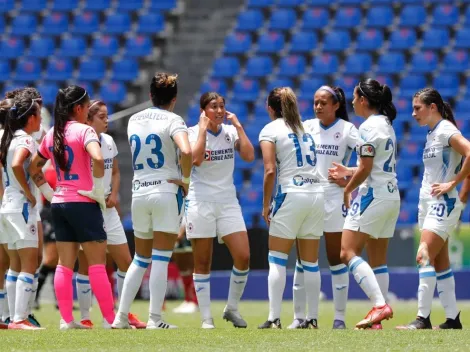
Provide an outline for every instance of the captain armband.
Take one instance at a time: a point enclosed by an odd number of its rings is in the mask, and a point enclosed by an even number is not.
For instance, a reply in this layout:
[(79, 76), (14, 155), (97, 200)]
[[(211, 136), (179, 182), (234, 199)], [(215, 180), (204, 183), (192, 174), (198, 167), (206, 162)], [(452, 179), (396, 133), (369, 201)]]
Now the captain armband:
[(370, 144), (365, 144), (361, 146), (359, 152), (360, 157), (375, 157), (375, 147)]

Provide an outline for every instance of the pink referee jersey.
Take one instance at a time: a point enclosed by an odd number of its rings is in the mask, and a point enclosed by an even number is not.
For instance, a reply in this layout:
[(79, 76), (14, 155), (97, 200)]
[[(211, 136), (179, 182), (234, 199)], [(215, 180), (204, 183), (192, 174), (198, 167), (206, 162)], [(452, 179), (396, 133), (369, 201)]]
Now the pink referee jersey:
[(65, 172), (59, 168), (53, 156), (53, 138), (54, 128), (49, 130), (38, 149), (38, 151), (44, 158), (51, 159), (57, 174), (57, 184), (52, 203), (79, 202), (96, 202), (91, 199), (78, 194), (77, 190), (91, 190), (93, 186), (92, 172), (91, 167), (91, 158), (85, 149), (89, 142), (99, 142), (99, 139), (94, 129), (87, 125), (79, 123), (75, 121), (68, 121), (65, 127), (65, 154), (69, 171)]

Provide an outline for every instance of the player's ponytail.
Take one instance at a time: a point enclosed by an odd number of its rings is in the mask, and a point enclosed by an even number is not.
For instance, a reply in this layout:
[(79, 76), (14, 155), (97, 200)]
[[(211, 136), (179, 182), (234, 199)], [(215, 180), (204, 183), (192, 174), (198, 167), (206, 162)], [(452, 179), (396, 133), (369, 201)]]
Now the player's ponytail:
[(397, 113), (396, 108), (393, 103), (393, 99), (392, 94), (390, 89), (386, 84), (382, 85), (377, 81), (372, 79), (368, 79), (359, 83), (356, 90), (359, 96), (363, 96), (367, 99), (369, 104), (369, 108), (377, 110), (379, 114), (387, 116), (391, 124), (396, 117)]
[(171, 75), (167, 73), (159, 72), (154, 75), (151, 81), (150, 88), (150, 95), (152, 103), (156, 107), (164, 107), (170, 104), (173, 99), (177, 96), (178, 91), (177, 78), (177, 74)]
[(3, 128), (4, 127), (7, 119), (10, 108), (13, 106), (13, 99), (5, 99), (1, 101), (0, 102), (0, 124)]
[(434, 103), (436, 106), (443, 119), (445, 119), (449, 121), (457, 127), (455, 120), (453, 112), (449, 103), (445, 102), (440, 94), (436, 89), (432, 88), (425, 88), (415, 93), (414, 98), (418, 97), (425, 105), (429, 106)]
[(304, 131), (300, 114), (298, 110), (297, 99), (295, 94), (290, 87), (283, 87), (281, 88), (276, 88), (271, 91), (268, 97), (268, 105), (274, 112), (276, 118), (284, 118), (286, 125), (291, 128), (294, 133), (299, 134), (300, 131)]
[(339, 104), (339, 106), (335, 113), (335, 116), (346, 121), (349, 121), (349, 119), (346, 102), (345, 94), (342, 88), (335, 86), (336, 87), (332, 87), (332, 88), (335, 93), (335, 97), (334, 97)]

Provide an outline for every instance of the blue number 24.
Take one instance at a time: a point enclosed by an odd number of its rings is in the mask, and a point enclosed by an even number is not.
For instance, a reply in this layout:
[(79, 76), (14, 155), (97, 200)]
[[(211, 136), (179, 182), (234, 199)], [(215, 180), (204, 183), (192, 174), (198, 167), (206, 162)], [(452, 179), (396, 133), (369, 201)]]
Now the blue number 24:
[[(67, 145), (65, 147), (66, 158), (67, 160), (66, 169), (70, 170), (74, 160), (74, 154), (72, 148)], [(69, 181), (73, 180), (74, 181), (79, 179), (79, 175), (77, 174), (72, 174), (68, 171), (64, 171), (64, 180)], [(60, 181), (62, 180), (60, 173), (60, 168), (56, 160), (55, 162), (56, 166), (57, 180)], [(53, 147), (49, 147), (49, 149), (53, 154)], [(68, 154), (68, 158), (67, 158), (67, 154)]]
[[(302, 138), (303, 142), (306, 143), (310, 143), (309, 149), (312, 153), (312, 155), (308, 155), (308, 154), (305, 156), (307, 163), (312, 166), (315, 166), (317, 162), (316, 154), (315, 145), (313, 138), (310, 134), (306, 133), (305, 133)], [(302, 152), (299, 140), (296, 134), (295, 133), (291, 133), (287, 136), (292, 139), (295, 147), (296, 148), (297, 166), (302, 168), (303, 164), (303, 159)]]
[[(155, 155), (157, 159), (156, 163), (152, 158), (147, 158), (146, 161), (149, 167), (153, 169), (158, 169), (162, 167), (164, 163), (164, 156), (161, 150), (162, 146), (162, 142), (159, 136), (155, 134), (149, 134), (145, 140), (145, 144), (149, 145), (153, 142), (155, 146), (151, 150), (151, 154)], [(139, 154), (141, 149), (141, 140), (139, 136), (133, 133), (129, 140), (131, 147), (134, 142), (135, 145), (132, 156), (133, 170), (140, 170), (144, 168), (144, 164), (140, 163), (136, 163)]]

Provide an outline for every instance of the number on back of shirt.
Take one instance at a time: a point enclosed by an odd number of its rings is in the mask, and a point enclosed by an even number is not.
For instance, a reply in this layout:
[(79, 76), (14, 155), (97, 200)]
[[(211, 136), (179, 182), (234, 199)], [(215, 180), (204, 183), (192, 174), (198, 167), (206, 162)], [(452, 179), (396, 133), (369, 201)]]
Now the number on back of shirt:
[[(69, 170), (64, 172), (63, 173), (63, 180), (66, 181), (74, 181), (79, 180), (79, 175), (70, 173), (71, 168), (74, 160), (74, 153), (72, 149), (72, 148), (66, 145), (65, 148), (65, 157), (67, 161), (66, 166), (66, 170)], [(55, 160), (57, 179), (58, 181), (62, 181), (61, 171), (57, 160)], [(53, 147), (49, 147), (50, 152), (54, 153), (53, 152)]]
[[(317, 162), (316, 154), (315, 145), (313, 138), (309, 133), (305, 133), (302, 138), (302, 143), (309, 143), (308, 149), (310, 153), (305, 156), (306, 161), (310, 166), (315, 166)], [(294, 145), (296, 150), (297, 167), (302, 167), (304, 164), (301, 145), (298, 136), (294, 133), (289, 133), (288, 137), (293, 140)]]
[[(150, 157), (146, 158), (146, 162), (148, 166), (153, 169), (157, 169), (161, 168), (164, 164), (164, 156), (161, 150), (162, 146), (162, 142), (159, 136), (155, 134), (149, 134), (145, 139), (145, 144), (155, 146), (150, 150), (151, 154), (156, 157)], [(129, 141), (132, 151), (132, 161), (134, 170), (142, 170), (144, 167), (144, 163), (137, 163), (137, 159), (141, 151), (142, 145), (141, 139), (138, 135), (134, 134), (130, 137)]]

